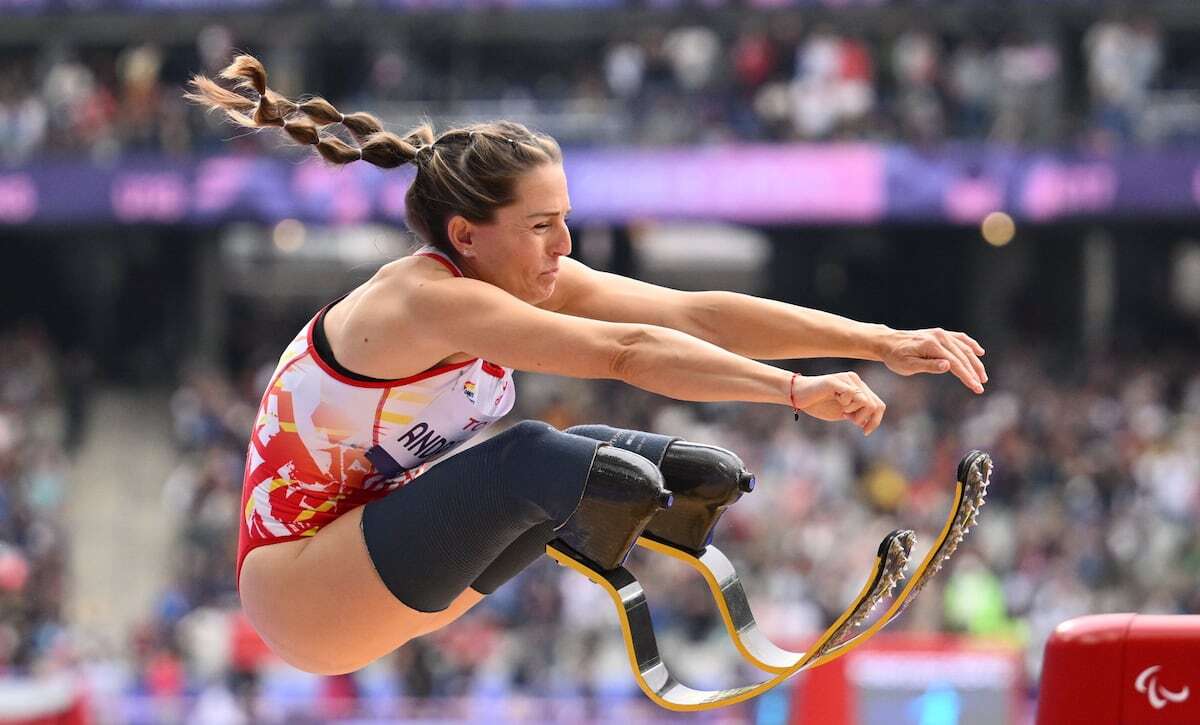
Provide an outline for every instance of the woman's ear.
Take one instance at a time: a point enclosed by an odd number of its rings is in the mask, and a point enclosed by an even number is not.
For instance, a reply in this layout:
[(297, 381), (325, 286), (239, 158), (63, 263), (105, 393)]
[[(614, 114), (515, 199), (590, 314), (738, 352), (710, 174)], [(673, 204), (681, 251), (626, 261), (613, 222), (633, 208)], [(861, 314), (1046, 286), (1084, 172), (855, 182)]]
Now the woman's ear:
[(457, 252), (464, 258), (470, 258), (474, 256), (473, 243), (472, 239), (473, 225), (461, 215), (453, 215), (448, 222), (447, 231), (448, 239)]

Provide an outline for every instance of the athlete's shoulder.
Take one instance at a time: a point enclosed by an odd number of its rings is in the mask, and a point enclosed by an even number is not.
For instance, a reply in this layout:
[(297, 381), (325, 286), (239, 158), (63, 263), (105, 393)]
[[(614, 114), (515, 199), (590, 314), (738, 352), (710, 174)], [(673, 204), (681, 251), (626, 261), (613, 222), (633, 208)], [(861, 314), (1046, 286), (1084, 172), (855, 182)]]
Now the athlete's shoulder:
[(372, 306), (380, 306), (386, 309), (403, 303), (426, 288), (431, 287), (429, 283), (453, 280), (459, 278), (454, 269), (443, 263), (445, 259), (413, 254), (396, 259), (380, 267), (374, 276), (363, 285), (362, 290), (365, 298), (371, 300)]
[(462, 276), (454, 264), (445, 255), (423, 252), (406, 255), (381, 266), (372, 281), (377, 281), (382, 284), (402, 286), (410, 282), (451, 278)]
[(389, 326), (402, 322), (409, 314), (410, 301), (417, 290), (431, 286), (430, 282), (455, 279), (455, 273), (431, 257), (409, 255), (391, 261), (381, 266), (374, 275), (349, 293), (326, 313), (326, 331), (332, 337), (338, 335), (338, 328), (344, 328), (363, 332), (374, 331), (380, 324)]
[(438, 332), (443, 320), (452, 319), (454, 309), (461, 309), (462, 295), (452, 288), (463, 281), (433, 258), (409, 256), (385, 264), (368, 280), (328, 311), (325, 322), (325, 332), (338, 360), (349, 369), (367, 376), (386, 379), (404, 378), (425, 370), (458, 351), (442, 344)]

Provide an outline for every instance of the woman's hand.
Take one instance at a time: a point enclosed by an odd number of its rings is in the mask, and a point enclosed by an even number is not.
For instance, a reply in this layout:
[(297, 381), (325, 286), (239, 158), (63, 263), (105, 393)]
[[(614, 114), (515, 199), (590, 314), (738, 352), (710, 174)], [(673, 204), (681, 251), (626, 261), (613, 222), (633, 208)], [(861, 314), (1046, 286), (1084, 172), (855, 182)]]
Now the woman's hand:
[(983, 383), (988, 381), (986, 370), (978, 357), (984, 355), (984, 349), (973, 339), (964, 333), (932, 328), (912, 331), (900, 330), (889, 332), (884, 339), (880, 353), (880, 359), (891, 371), (905, 376), (920, 373), (943, 373), (950, 371), (962, 381), (964, 385), (978, 394), (984, 393)]
[(796, 375), (792, 380), (792, 399), (797, 409), (811, 416), (827, 421), (850, 420), (868, 435), (876, 429), (882, 420), (886, 407), (882, 400), (853, 371), (819, 376), (806, 376)]

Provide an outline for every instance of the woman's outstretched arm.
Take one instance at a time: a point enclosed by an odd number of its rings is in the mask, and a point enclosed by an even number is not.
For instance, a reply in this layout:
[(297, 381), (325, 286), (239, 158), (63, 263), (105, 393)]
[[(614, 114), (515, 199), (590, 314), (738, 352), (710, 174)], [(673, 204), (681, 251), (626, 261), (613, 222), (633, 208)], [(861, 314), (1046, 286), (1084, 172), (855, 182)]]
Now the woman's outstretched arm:
[(788, 406), (825, 420), (851, 420), (867, 434), (879, 426), (886, 406), (853, 371), (819, 376), (803, 376), (733, 353), (681, 331), (650, 324), (603, 321), (539, 309), (486, 282), (467, 278), (449, 278), (424, 282), (393, 294), (388, 339), (406, 347), (406, 355), (432, 363), (462, 351), (511, 368), (582, 378), (614, 378), (651, 392), (681, 400), (762, 402)]
[(923, 330), (895, 330), (885, 325), (864, 323), (821, 311), (738, 293), (722, 291), (684, 292), (594, 270), (574, 260), (563, 257), (558, 288), (546, 307), (564, 313), (611, 321), (648, 323), (680, 330), (742, 356), (760, 360), (831, 357), (880, 361), (899, 374), (951, 372), (969, 388), (980, 394), (988, 374), (979, 358), (985, 350), (967, 334), (934, 328)]

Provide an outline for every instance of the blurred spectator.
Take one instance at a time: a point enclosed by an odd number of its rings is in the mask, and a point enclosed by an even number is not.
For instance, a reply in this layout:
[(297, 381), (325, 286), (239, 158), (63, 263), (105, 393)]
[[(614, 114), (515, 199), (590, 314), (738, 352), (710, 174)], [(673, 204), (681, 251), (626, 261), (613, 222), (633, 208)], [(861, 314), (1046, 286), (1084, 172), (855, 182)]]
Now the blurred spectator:
[(631, 99), (639, 93), (643, 84), (646, 62), (646, 55), (642, 46), (632, 41), (618, 41), (610, 46), (607, 50), (604, 62), (606, 82), (611, 93), (620, 99)]
[(954, 137), (977, 139), (985, 138), (990, 128), (990, 120), (995, 110), (996, 97), (998, 93), (998, 82), (993, 55), (982, 42), (969, 37), (959, 45), (949, 60), (947, 74), (947, 92), (952, 105), (953, 118), (951, 132)]
[(1047, 144), (1058, 138), (1061, 113), (1058, 101), (1061, 91), (1059, 84), (1060, 63), (1059, 50), (1050, 38), (1013, 31), (1002, 41), (996, 53), (999, 81), (998, 86), (996, 120), (991, 135), (993, 140), (1010, 143)]
[(941, 49), (938, 40), (929, 31), (914, 28), (905, 32), (898, 37), (892, 47), (891, 54), (892, 71), (897, 83), (896, 95), (894, 100), (895, 114), (902, 138), (911, 139), (919, 143), (926, 143), (941, 140), (945, 133), (945, 115), (938, 85), (941, 78)]
[(870, 112), (874, 103), (874, 93), (872, 84), (873, 68), (869, 50), (861, 41), (837, 34), (828, 26), (817, 27), (797, 50), (795, 76), (792, 89), (794, 121), (798, 136), (808, 139), (828, 138), (843, 128), (856, 124)]
[(46, 60), (48, 66), (42, 86), (43, 95), (51, 122), (50, 146), (54, 149), (68, 151), (90, 151), (94, 158), (109, 158), (118, 151), (115, 127), (120, 111), (113, 87), (99, 82), (93, 69), (68, 53), (60, 51), (51, 54)]
[(752, 92), (772, 77), (777, 67), (777, 51), (772, 40), (761, 25), (755, 23), (746, 27), (739, 36), (731, 52), (734, 74), (739, 87), (748, 92)]
[(663, 39), (663, 49), (670, 61), (678, 87), (687, 93), (695, 93), (703, 91), (712, 84), (717, 73), (722, 51), (720, 40), (715, 32), (710, 28), (698, 25), (673, 28)]
[(37, 96), (35, 90), (28, 83), (28, 75), (19, 64), (12, 64), (0, 72), (0, 154), (7, 163), (22, 162), (39, 149), (45, 141), (49, 119), (45, 105)]
[(1153, 20), (1142, 18), (1132, 24), (1116, 19), (1101, 20), (1091, 27), (1084, 38), (1084, 49), (1087, 61), (1087, 78), (1091, 96), (1093, 126), (1101, 144), (1128, 143), (1134, 139), (1137, 114), (1145, 102), (1149, 88), (1159, 72), (1163, 57), (1162, 41)]

